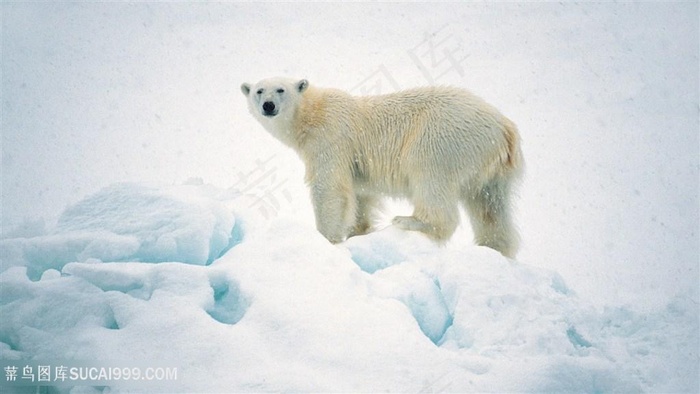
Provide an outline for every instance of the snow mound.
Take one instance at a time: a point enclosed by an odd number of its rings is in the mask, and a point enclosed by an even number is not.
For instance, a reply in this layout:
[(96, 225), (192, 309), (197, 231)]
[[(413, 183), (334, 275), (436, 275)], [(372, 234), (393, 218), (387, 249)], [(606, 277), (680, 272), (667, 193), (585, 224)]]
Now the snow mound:
[[(696, 293), (683, 291), (662, 310), (643, 314), (623, 305), (596, 309), (580, 299), (559, 274), (504, 258), (490, 249), (468, 245), (437, 247), (421, 234), (402, 231), (392, 227), (333, 246), (306, 224), (280, 219), (265, 223), (229, 203), (231, 193), (203, 185), (158, 188), (123, 184), (110, 187), (67, 209), (52, 234), (3, 240), (3, 266), (0, 290), (0, 358), (6, 360), (48, 360), (104, 362), (110, 360), (177, 362), (178, 381), (150, 383), (149, 390), (213, 392), (266, 391), (430, 392), (517, 391), (593, 392), (692, 391), (698, 388), (698, 333)], [(122, 381), (108, 384), (116, 392), (135, 388)]]
[(67, 262), (88, 260), (158, 262), (176, 261), (199, 265), (209, 264), (240, 240), (242, 230), (236, 223), (234, 216), (223, 202), (206, 195), (206, 187), (191, 185), (156, 188), (135, 184), (117, 184), (106, 188), (66, 209), (59, 219), (55, 229), (51, 234), (30, 238), (19, 238), (0, 241), (0, 250), (9, 258), (3, 259), (5, 265), (27, 266), (29, 275), (36, 279), (47, 269), (61, 269)]

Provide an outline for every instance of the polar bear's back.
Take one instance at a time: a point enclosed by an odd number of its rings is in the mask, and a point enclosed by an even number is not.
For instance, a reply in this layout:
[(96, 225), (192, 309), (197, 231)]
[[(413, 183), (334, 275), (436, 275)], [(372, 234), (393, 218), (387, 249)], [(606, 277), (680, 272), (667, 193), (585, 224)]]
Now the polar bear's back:
[[(503, 126), (506, 122), (506, 118), (496, 109), (477, 96), (464, 89), (437, 86), (411, 89), (384, 95), (358, 97), (359, 101), (367, 106), (369, 122), (376, 124), (379, 120), (383, 128), (391, 128), (401, 125), (401, 129), (393, 130), (399, 133), (438, 133), (450, 139), (462, 140), (466, 142), (475, 137), (484, 136), (496, 137), (503, 132)], [(416, 127), (416, 123), (424, 126), (423, 131)]]
[[(357, 132), (355, 145), (360, 148), (361, 160), (365, 162), (370, 177), (373, 168), (380, 166), (385, 176), (386, 168), (394, 169), (393, 179), (398, 180), (418, 175), (430, 178), (468, 179), (478, 176), (491, 176), (483, 171), (491, 172), (502, 171), (510, 160), (519, 160), (519, 146), (516, 127), (493, 107), (478, 97), (465, 90), (451, 87), (423, 87), (385, 95), (356, 97), (363, 111), (358, 115), (366, 122)], [(512, 167), (518, 167), (519, 163), (511, 162)]]

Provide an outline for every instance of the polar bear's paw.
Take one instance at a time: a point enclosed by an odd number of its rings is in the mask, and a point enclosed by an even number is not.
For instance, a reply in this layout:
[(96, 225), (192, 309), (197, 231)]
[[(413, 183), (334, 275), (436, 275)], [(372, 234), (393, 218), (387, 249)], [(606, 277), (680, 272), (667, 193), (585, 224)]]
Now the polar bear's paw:
[(417, 231), (426, 235), (426, 236), (440, 245), (444, 245), (446, 241), (450, 238), (456, 227), (456, 222), (439, 225), (432, 224), (421, 220), (414, 216), (397, 216), (392, 220), (392, 224), (401, 229), (407, 231)]

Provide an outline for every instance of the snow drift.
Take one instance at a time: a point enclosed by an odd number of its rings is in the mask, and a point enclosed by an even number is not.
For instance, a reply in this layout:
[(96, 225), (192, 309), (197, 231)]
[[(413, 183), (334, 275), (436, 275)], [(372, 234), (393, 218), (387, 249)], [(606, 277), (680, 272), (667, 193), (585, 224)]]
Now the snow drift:
[[(168, 363), (179, 368), (178, 381), (154, 383), (136, 389), (213, 392), (252, 391), (384, 391), (403, 392), (526, 391), (606, 392), (615, 391), (692, 391), (698, 389), (698, 321), (692, 292), (680, 292), (664, 309), (642, 314), (622, 305), (595, 309), (579, 297), (558, 273), (508, 260), (490, 249), (470, 245), (438, 247), (421, 235), (388, 228), (332, 246), (309, 225), (284, 219), (266, 222), (245, 206), (236, 190), (221, 190), (201, 184), (162, 187), (116, 183), (66, 209), (51, 233), (0, 241), (3, 268), (0, 281), (0, 358), (7, 360), (54, 360), (98, 363), (113, 360)], [(121, 381), (108, 385), (112, 390), (135, 388)]]

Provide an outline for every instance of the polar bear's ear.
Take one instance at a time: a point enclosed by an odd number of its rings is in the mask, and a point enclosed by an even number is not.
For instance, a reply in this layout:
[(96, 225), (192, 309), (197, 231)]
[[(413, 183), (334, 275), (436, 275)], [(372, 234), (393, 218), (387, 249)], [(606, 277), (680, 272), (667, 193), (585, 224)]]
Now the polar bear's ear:
[(241, 86), (241, 90), (245, 96), (249, 96), (248, 95), (250, 92), (251, 87), (250, 84), (246, 83), (243, 83)]
[(300, 93), (304, 91), (308, 88), (309, 84), (308, 80), (304, 79), (303, 79), (298, 82), (297, 81), (296, 87), (298, 91)]

